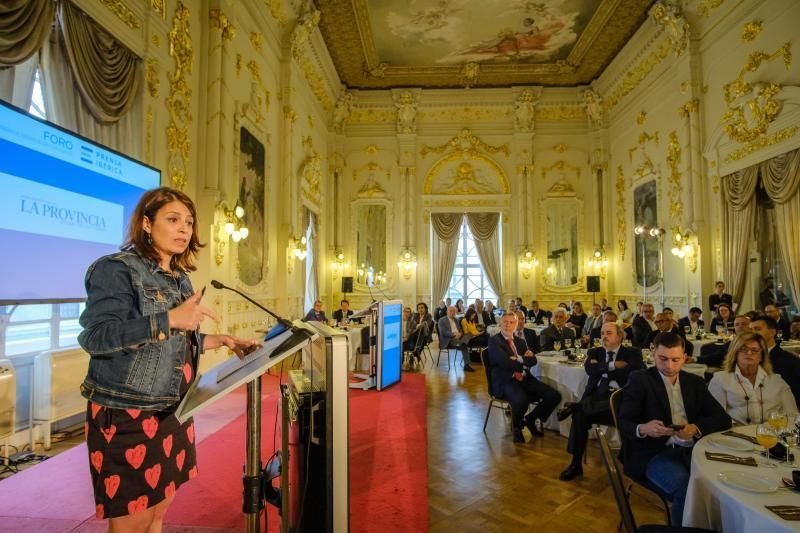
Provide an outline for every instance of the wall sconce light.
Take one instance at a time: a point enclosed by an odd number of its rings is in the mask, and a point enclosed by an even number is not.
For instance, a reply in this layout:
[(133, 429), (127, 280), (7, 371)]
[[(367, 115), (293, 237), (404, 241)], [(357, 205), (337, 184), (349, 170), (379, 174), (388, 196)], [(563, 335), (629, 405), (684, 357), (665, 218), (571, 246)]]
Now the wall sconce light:
[(534, 269), (539, 266), (539, 262), (536, 256), (533, 252), (526, 248), (520, 255), (519, 263), (521, 272), (524, 279), (529, 279), (533, 270)]
[(235, 242), (248, 238), (249, 230), (244, 223), (245, 209), (237, 203), (233, 209), (226, 208), (222, 203), (220, 207), (222, 210), (225, 222), (224, 227), (225, 233)]
[(295, 257), (301, 261), (306, 259), (307, 253), (307, 241), (305, 236), (302, 236), (299, 241), (295, 243), (294, 250), (293, 252)]
[(677, 228), (673, 234), (673, 245), (671, 251), (673, 255), (686, 260), (691, 272), (695, 272), (697, 268), (697, 251), (695, 243), (697, 242), (697, 236), (690, 231), (682, 232)]
[(406, 280), (410, 280), (417, 267), (416, 255), (414, 254), (412, 250), (407, 248), (403, 251), (397, 264), (398, 268)]
[(339, 276), (343, 275), (345, 272), (349, 271), (350, 267), (349, 263), (345, 263), (345, 256), (341, 250), (337, 249), (335, 252), (335, 257), (331, 264), (331, 268), (333, 275), (334, 280)]
[(587, 262), (588, 267), (591, 269), (596, 269), (599, 273), (602, 278), (605, 278), (606, 274), (606, 270), (608, 265), (608, 260), (603, 250), (598, 248), (594, 250), (591, 258)]

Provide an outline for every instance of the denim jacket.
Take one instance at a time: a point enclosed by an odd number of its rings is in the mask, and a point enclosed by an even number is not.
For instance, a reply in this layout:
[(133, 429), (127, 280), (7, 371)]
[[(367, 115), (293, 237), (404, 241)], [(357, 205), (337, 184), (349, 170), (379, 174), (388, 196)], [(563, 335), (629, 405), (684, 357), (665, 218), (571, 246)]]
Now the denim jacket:
[[(80, 325), (84, 328), (78, 338), (79, 343), (91, 356), (87, 375), (81, 387), (83, 397), (106, 407), (162, 410), (177, 404), (187, 347), (187, 335), (194, 335), (194, 345), (202, 350), (202, 334), (169, 329), (168, 312), (194, 293), (191, 283), (185, 271), (174, 275), (165, 271), (154, 261), (143, 258), (133, 250), (129, 249), (99, 259), (89, 267), (85, 280), (88, 299), (85, 310), (80, 317)], [(196, 347), (192, 357), (197, 356)]]

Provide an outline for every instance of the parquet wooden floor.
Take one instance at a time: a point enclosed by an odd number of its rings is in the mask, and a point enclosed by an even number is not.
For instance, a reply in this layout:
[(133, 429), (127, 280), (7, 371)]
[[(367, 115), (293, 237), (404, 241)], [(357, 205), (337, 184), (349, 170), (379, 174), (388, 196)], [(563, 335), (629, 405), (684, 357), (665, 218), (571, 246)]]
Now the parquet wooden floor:
[[(480, 364), (471, 364), (477, 372), (467, 374), (457, 365), (448, 371), (443, 357), (440, 368), (432, 368), (430, 361), (422, 371), (427, 374), (428, 416), (429, 502), (430, 532), (475, 532), (486, 533), (534, 530), (538, 533), (559, 532), (616, 532), (619, 521), (619, 515), (596, 442), (591, 440), (583, 477), (569, 482), (561, 482), (557, 477), (571, 458), (566, 452), (566, 439), (554, 431), (547, 431), (544, 438), (536, 438), (525, 444), (513, 444), (507, 417), (498, 409), (493, 409), (485, 435), (482, 428), (488, 402), (485, 373)], [(630, 501), (638, 524), (665, 524), (665, 518), (658, 499), (641, 488), (635, 488)]]

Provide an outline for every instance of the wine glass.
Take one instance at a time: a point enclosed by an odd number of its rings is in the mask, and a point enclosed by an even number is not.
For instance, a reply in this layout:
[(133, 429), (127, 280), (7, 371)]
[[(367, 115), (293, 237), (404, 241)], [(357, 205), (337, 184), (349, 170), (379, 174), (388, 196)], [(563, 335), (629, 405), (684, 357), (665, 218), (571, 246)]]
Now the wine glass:
[(596, 348), (601, 346), (601, 339), (599, 338), (595, 338), (593, 342), (593, 346), (596, 347)]
[(689, 325), (683, 327), (685, 335), (689, 335), (691, 332), (691, 326), (687, 326)]
[(780, 343), (783, 337), (783, 333), (780, 329), (776, 332), (776, 336), (777, 344), (781, 344)]
[(554, 343), (554, 350), (556, 351), (560, 351), (561, 349), (561, 341), (559, 340), (555, 340)]
[(788, 423), (788, 418), (786, 414), (780, 410), (774, 410), (769, 413), (768, 418), (768, 423), (776, 432), (780, 432), (787, 427)]
[(573, 339), (569, 338), (566, 338), (565, 341), (565, 347), (568, 349), (572, 348), (573, 344)]
[(783, 432), (781, 436), (783, 443), (786, 447), (786, 464), (789, 466), (793, 466), (793, 462), (789, 460), (791, 455), (790, 453), (792, 448), (797, 446), (798, 440), (798, 435), (795, 429), (790, 429)]
[(769, 450), (777, 445), (778, 441), (778, 435), (775, 429), (769, 424), (762, 424), (757, 425), (756, 435), (756, 439), (759, 445), (765, 448), (764, 452), (766, 460), (765, 466), (772, 468), (776, 468), (776, 465), (769, 459)]

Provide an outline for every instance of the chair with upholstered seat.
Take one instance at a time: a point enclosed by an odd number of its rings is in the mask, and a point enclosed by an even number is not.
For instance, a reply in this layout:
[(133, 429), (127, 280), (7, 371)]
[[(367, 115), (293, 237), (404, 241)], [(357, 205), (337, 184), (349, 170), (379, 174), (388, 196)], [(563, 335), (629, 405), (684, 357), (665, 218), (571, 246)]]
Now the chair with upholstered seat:
[[(483, 426), (483, 431), (485, 434), (489, 417), (493, 408), (501, 409), (505, 412), (510, 410), (510, 404), (505, 400), (499, 397), (493, 396), (492, 384), (491, 367), (488, 355), (488, 350), (483, 350), (481, 353), (481, 361), (486, 373), (488, 391), (490, 400)], [(510, 416), (512, 434), (514, 429), (513, 424), (513, 420)]]
[(695, 528), (665, 525), (646, 525), (637, 527), (628, 498), (631, 492), (625, 490), (622, 473), (609, 445), (604, 433), (600, 427), (594, 427), (600, 447), (601, 456), (608, 475), (617, 506), (621, 516), (621, 529), (627, 533), (670, 533), (674, 532), (695, 533), (711, 533), (710, 530)]

